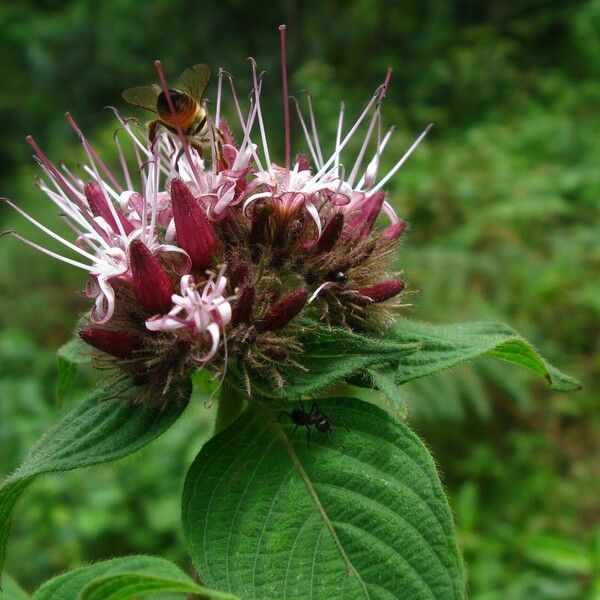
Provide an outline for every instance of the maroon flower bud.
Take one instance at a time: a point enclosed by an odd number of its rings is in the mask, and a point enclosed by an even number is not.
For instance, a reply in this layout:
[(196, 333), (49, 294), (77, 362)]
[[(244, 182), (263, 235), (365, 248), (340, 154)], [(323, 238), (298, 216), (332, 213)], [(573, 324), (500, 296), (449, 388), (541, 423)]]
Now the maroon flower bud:
[(385, 301), (397, 295), (404, 289), (405, 285), (403, 281), (399, 280), (386, 280), (370, 286), (357, 288), (357, 292), (362, 296), (367, 298), (374, 303), (377, 303)]
[(284, 360), (288, 357), (288, 353), (283, 347), (277, 346), (273, 346), (275, 347), (268, 348), (264, 351), (265, 355), (274, 360), (279, 362)]
[(277, 330), (282, 328), (300, 313), (308, 298), (308, 293), (303, 290), (296, 290), (277, 303), (272, 305), (268, 310), (262, 320), (258, 325), (259, 329), (264, 330)]
[(187, 252), (195, 269), (205, 270), (210, 264), (217, 246), (217, 238), (206, 216), (204, 208), (199, 200), (195, 198), (186, 185), (180, 180), (172, 180), (171, 185), (171, 195), (176, 234), (179, 246)]
[(373, 229), (376, 220), (381, 210), (384, 201), (385, 195), (383, 191), (377, 191), (365, 201), (359, 212), (352, 217), (347, 224), (346, 229), (347, 234), (357, 239), (362, 239), (368, 236)]
[[(114, 217), (113, 213), (103, 192), (99, 185), (93, 181), (84, 185), (84, 193), (93, 215), (97, 217), (101, 217), (105, 220), (115, 233), (119, 233), (120, 231)], [(129, 235), (135, 228), (117, 207), (112, 207), (120, 222), (125, 233)]]
[(403, 220), (399, 220), (398, 222), (385, 228), (381, 233), (380, 239), (383, 243), (394, 242), (398, 240), (407, 228), (407, 222)]
[(171, 298), (173, 291), (172, 282), (158, 260), (141, 240), (133, 240), (130, 245), (129, 250), (134, 293), (138, 302), (151, 313), (166, 313), (173, 307)]
[(234, 289), (240, 286), (247, 281), (250, 273), (249, 265), (244, 262), (238, 264), (231, 272), (229, 275), (229, 281), (231, 289)]
[(129, 332), (112, 330), (95, 327), (84, 327), (79, 331), (79, 335), (85, 342), (93, 347), (117, 358), (126, 359), (131, 358), (135, 350), (138, 350), (141, 346), (141, 339), (136, 335)]
[(236, 325), (240, 323), (246, 323), (250, 321), (252, 316), (252, 312), (254, 307), (256, 294), (254, 286), (244, 285), (239, 297), (235, 303), (232, 312), (232, 324)]
[(324, 228), (320, 237), (315, 246), (315, 251), (322, 253), (328, 252), (332, 250), (339, 238), (344, 226), (344, 215), (340, 212), (336, 212)]

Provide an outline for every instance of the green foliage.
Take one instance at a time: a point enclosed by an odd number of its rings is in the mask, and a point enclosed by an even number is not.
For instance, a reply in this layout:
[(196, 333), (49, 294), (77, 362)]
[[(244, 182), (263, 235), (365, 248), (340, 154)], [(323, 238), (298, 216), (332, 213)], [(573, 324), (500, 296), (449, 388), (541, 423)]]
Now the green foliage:
[(423, 345), (419, 351), (405, 357), (400, 362), (396, 375), (398, 383), (405, 383), (440, 371), (480, 356), (489, 356), (522, 366), (547, 379), (553, 389), (564, 392), (575, 391), (581, 388), (578, 382), (550, 365), (512, 328), (499, 323), (473, 323), (450, 325), (433, 325), (403, 319), (393, 326), (390, 333), (393, 338), (406, 343), (414, 342)]
[(81, 340), (77, 337), (72, 339), (61, 347), (57, 353), (57, 374), (56, 395), (58, 403), (60, 404), (71, 387), (77, 374), (78, 366), (89, 364), (90, 360), (89, 353), (89, 347)]
[(130, 556), (101, 562), (66, 573), (47, 582), (38, 589), (33, 596), (33, 600), (72, 600), (76, 598), (80, 600), (131, 600), (150, 593), (167, 592), (178, 592), (192, 594), (199, 597), (217, 600), (236, 600), (235, 596), (211, 590), (200, 586), (173, 564), (163, 559), (147, 556)]
[(187, 403), (179, 395), (179, 390), (172, 390), (173, 400), (163, 411), (134, 403), (134, 397), (129, 398), (121, 396), (114, 399), (112, 393), (101, 389), (66, 415), (47, 432), (42, 437), (19, 468), (2, 482), (0, 489), (0, 570), (3, 565), (13, 509), (21, 495), (37, 476), (47, 473), (66, 471), (110, 461), (126, 456), (144, 446), (164, 432), (180, 415)]
[[(418, 343), (389, 340), (379, 337), (361, 335), (345, 329), (325, 326), (310, 322), (305, 324), (305, 329), (299, 337), (303, 348), (299, 368), (290, 369), (286, 374), (284, 387), (275, 387), (268, 373), (248, 372), (253, 390), (261, 396), (273, 398), (297, 399), (320, 391), (343, 379), (351, 377), (372, 365), (387, 363), (397, 363), (403, 357), (419, 349)], [(241, 390), (245, 389), (243, 380), (233, 367), (231, 371), (237, 375), (237, 383)]]
[(252, 406), (236, 423), (206, 443), (187, 475), (183, 498), (183, 519), (189, 550), (204, 582), (246, 597), (272, 598), (313, 596), (317, 597), (464, 598), (464, 572), (455, 539), (451, 515), (429, 453), (413, 432), (374, 406), (347, 397), (319, 402), (320, 409), (331, 417), (334, 427), (330, 443), (316, 431), (308, 448), (304, 434), (291, 439), (294, 424), (277, 420), (276, 415), (261, 405)]
[[(37, 173), (22, 137), (33, 132), (55, 157), (78, 163), (80, 150), (61, 115), (71, 109), (106, 159), (115, 125), (100, 107), (114, 103), (123, 88), (153, 79), (152, 60), (161, 57), (170, 73), (202, 60), (233, 70), (240, 90), (247, 88), (247, 69), (238, 58), (252, 54), (269, 73), (264, 90), (267, 122), (276, 154), (279, 145), (276, 23), (288, 22), (292, 90), (311, 90), (320, 129), (334, 139), (339, 99), (354, 114), (391, 64), (395, 74), (384, 108), (384, 123), (398, 125), (382, 169), (398, 156), (425, 122), (435, 121), (432, 133), (394, 180), (390, 198), (412, 227), (398, 259), (413, 295), (410, 318), (450, 323), (474, 318), (510, 322), (550, 359), (581, 378), (585, 389), (572, 397), (549, 392), (522, 371), (498, 361), (482, 360), (401, 386), (411, 420), (434, 453), (452, 501), (468, 566), (470, 596), (475, 599), (579, 599), (600, 589), (592, 577), (567, 574), (555, 563), (526, 552), (528, 538), (548, 534), (576, 547), (589, 548), (593, 535), (589, 524), (597, 518), (597, 489), (593, 469), (598, 447), (598, 408), (600, 292), (596, 275), (600, 266), (600, 148), (598, 143), (600, 88), (599, 0), (548, 3), (527, 0), (487, 3), (441, 2), (391, 3), (384, 0), (314, 1), (288, 4), (133, 0), (104, 4), (47, 0), (39, 4), (7, 2), (0, 5), (3, 143), (0, 152), (1, 190), (45, 222), (60, 228), (60, 220), (30, 183)], [(178, 424), (142, 454), (135, 463), (41, 479), (24, 498), (8, 558), (11, 572), (31, 590), (54, 572), (113, 554), (148, 552), (166, 554), (183, 565), (176, 511), (181, 475), (208, 432), (213, 413), (204, 410), (198, 397), (198, 411), (187, 410)], [(54, 350), (70, 336), (74, 318), (87, 304), (76, 292), (84, 286), (82, 275), (3, 237), (0, 270), (0, 473), (8, 472), (33, 441), (56, 419)], [(16, 228), (39, 242), (39, 235), (0, 205), (2, 229)], [(79, 402), (92, 379), (82, 368), (66, 402)], [(385, 394), (384, 372), (375, 373)]]

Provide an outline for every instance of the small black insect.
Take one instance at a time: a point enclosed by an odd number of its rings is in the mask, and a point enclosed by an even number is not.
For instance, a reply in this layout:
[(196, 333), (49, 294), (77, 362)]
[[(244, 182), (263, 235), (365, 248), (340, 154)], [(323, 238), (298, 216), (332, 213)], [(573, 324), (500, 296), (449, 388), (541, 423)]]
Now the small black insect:
[(339, 271), (334, 274), (333, 275), (332, 280), (337, 283), (343, 283), (341, 284), (347, 283), (348, 279), (348, 275), (343, 271)]
[(300, 401), (300, 407), (294, 409), (291, 413), (286, 411), (280, 411), (278, 419), (285, 415), (291, 419), (295, 426), (290, 437), (292, 439), (298, 427), (302, 426), (306, 427), (307, 437), (307, 446), (310, 447), (310, 443), (311, 427), (327, 435), (328, 442), (330, 439), (330, 435), (332, 427), (332, 423), (330, 419), (320, 408), (317, 403), (313, 403), (309, 411), (306, 411), (304, 404)]

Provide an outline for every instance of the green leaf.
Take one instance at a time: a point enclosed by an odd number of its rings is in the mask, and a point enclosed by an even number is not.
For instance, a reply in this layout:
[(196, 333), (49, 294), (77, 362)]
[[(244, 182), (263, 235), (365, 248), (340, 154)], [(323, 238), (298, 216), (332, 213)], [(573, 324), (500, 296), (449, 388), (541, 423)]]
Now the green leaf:
[(389, 368), (383, 369), (379, 369), (372, 367), (366, 370), (366, 373), (371, 382), (371, 386), (381, 392), (388, 407), (388, 412), (397, 419), (402, 419), (406, 417), (407, 413), (407, 407), (406, 402), (398, 385), (395, 379), (395, 372)]
[(303, 428), (290, 440), (295, 425), (283, 414), (280, 423), (262, 404), (254, 403), (234, 424), (213, 438), (202, 449), (186, 477), (182, 505), (183, 523), (189, 550), (203, 582), (247, 598), (274, 599), (291, 598), (381, 598), (390, 599), (434, 598), (438, 600), (464, 598), (465, 579), (451, 515), (431, 457), (415, 433), (372, 404), (346, 398), (321, 400), (319, 406), (334, 424), (329, 442), (325, 435), (313, 429), (310, 448)]
[[(182, 388), (172, 388), (172, 401), (163, 409), (133, 403), (134, 394), (140, 393), (139, 388), (133, 388), (120, 397), (111, 399), (111, 393), (105, 390), (99, 390), (67, 414), (42, 436), (19, 468), (0, 484), (0, 572), (3, 565), (13, 509), (21, 495), (37, 476), (47, 473), (65, 471), (115, 460), (136, 451), (156, 438), (172, 425), (184, 409), (189, 398), (190, 385), (187, 381)], [(127, 393), (133, 395), (129, 399)]]
[(82, 341), (79, 337), (75, 337), (60, 347), (57, 353), (57, 373), (56, 396), (58, 404), (60, 405), (73, 383), (79, 367), (90, 362), (89, 346)]
[(577, 381), (561, 372), (546, 362), (532, 346), (513, 329), (505, 325), (496, 323), (472, 323), (449, 325), (435, 325), (402, 319), (390, 329), (390, 336), (401, 343), (422, 343), (422, 349), (401, 359), (397, 375), (397, 383), (402, 384), (435, 373), (480, 356), (490, 356), (525, 367), (545, 378), (556, 391), (574, 391), (582, 388)]
[(2, 578), (2, 585), (0, 589), (0, 600), (30, 600), (30, 596), (13, 578), (6, 574)]
[[(283, 399), (295, 399), (316, 393), (363, 370), (369, 366), (398, 362), (400, 358), (417, 350), (420, 346), (412, 341), (407, 343), (381, 337), (361, 335), (345, 329), (325, 326), (308, 322), (299, 338), (303, 348), (302, 354), (294, 359), (300, 364), (300, 368), (287, 368), (284, 374), (285, 384), (281, 389), (274, 385), (274, 378), (265, 370), (249, 372), (249, 376), (253, 389), (259, 396)], [(245, 386), (239, 366), (231, 364), (230, 369), (230, 383), (239, 389), (245, 390)]]
[(236, 600), (235, 596), (208, 589), (198, 585), (177, 566), (164, 559), (147, 556), (129, 556), (96, 563), (67, 573), (52, 579), (41, 586), (33, 596), (33, 600), (129, 600), (149, 593), (166, 592), (192, 593), (204, 598), (212, 598), (216, 600)]

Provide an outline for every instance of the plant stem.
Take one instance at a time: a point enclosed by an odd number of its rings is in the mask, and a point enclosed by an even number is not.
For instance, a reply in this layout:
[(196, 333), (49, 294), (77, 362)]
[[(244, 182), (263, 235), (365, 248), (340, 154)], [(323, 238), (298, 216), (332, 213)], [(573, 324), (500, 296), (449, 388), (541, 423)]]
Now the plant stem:
[(241, 393), (225, 382), (223, 382), (219, 398), (219, 402), (214, 433), (218, 433), (227, 427), (240, 416), (243, 411), (247, 406), (247, 402), (245, 398)]

